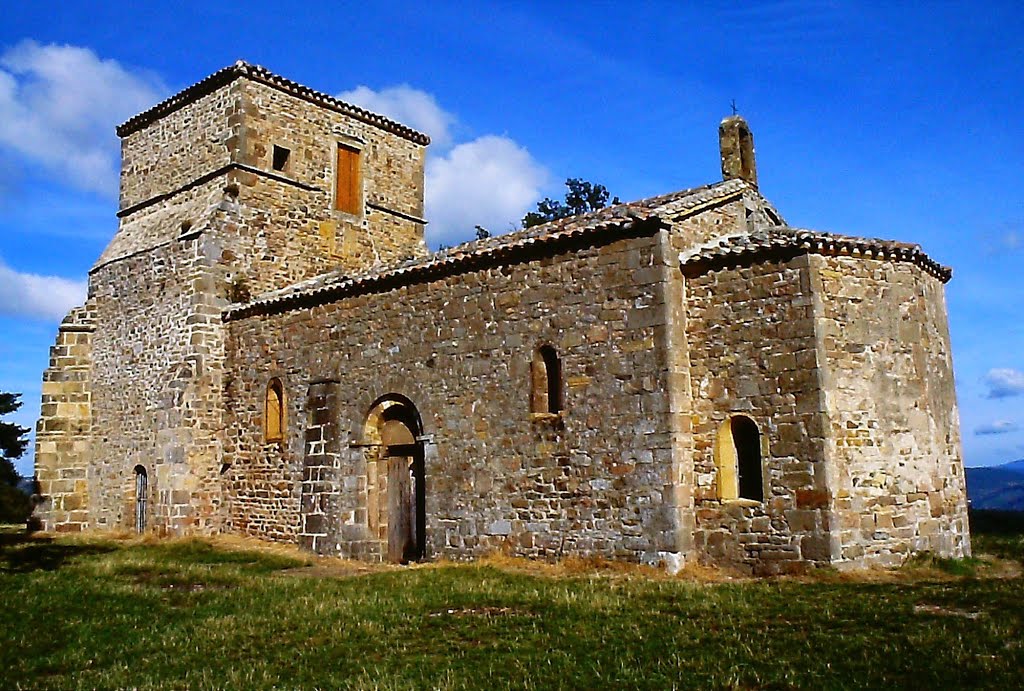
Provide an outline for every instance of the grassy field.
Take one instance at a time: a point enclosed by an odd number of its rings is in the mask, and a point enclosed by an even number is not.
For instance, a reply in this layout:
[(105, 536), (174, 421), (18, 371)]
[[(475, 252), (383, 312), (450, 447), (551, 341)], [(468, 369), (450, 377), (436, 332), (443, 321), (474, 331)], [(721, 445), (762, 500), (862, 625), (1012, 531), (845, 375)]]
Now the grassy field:
[(375, 568), (325, 560), (313, 562), (285, 550), (261, 550), (230, 542), (27, 538), (8, 529), (0, 534), (0, 688), (238, 688), (695, 688), (1020, 687), (1024, 671), (1024, 582), (1019, 574), (1024, 552), (1024, 524), (989, 515), (979, 522), (975, 551), (1000, 555), (1001, 559), (960, 562), (920, 559), (901, 571), (852, 577), (826, 571), (802, 580), (732, 581), (710, 572), (675, 578), (631, 568), (573, 564), (557, 567), (496, 560), (484, 564)]

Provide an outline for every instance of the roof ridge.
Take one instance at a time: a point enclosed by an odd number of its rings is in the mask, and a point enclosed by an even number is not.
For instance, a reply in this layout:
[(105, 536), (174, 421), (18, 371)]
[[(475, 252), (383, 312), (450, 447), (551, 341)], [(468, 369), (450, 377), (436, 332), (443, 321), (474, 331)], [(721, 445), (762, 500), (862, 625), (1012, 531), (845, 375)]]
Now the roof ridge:
[(749, 187), (746, 182), (731, 180), (703, 185), (627, 202), (622, 202), (580, 214), (550, 221), (527, 228), (516, 229), (509, 232), (482, 239), (472, 240), (448, 248), (443, 252), (448, 252), (463, 248), (468, 249), (482, 247), (493, 244), (506, 244), (522, 237), (537, 235), (556, 230), (560, 227), (581, 222), (589, 219), (622, 217), (645, 218), (657, 215), (658, 211), (670, 203), (684, 200), (704, 192), (721, 191), (723, 197), (731, 194), (743, 187)]
[(394, 120), (346, 102), (277, 74), (264, 67), (239, 59), (234, 63), (218, 70), (122, 123), (116, 129), (118, 136), (123, 137), (188, 104), (239, 77), (245, 77), (273, 87), (307, 101), (348, 115), (422, 145), (430, 144), (429, 136)]
[(396, 263), (379, 265), (355, 274), (349, 274), (337, 269), (276, 290), (261, 294), (248, 303), (229, 308), (228, 318), (243, 317), (278, 304), (300, 300), (304, 297), (341, 291), (345, 288), (381, 282), (394, 277), (438, 271), (446, 272), (491, 259), (501, 260), (513, 253), (617, 230), (626, 230), (646, 222), (660, 221), (658, 210), (665, 206), (661, 201), (668, 199), (678, 202), (692, 197), (694, 208), (702, 208), (707, 201), (730, 197), (748, 186), (728, 181), (683, 190), (614, 206), (479, 240), (471, 241), (424, 256), (407, 259)]

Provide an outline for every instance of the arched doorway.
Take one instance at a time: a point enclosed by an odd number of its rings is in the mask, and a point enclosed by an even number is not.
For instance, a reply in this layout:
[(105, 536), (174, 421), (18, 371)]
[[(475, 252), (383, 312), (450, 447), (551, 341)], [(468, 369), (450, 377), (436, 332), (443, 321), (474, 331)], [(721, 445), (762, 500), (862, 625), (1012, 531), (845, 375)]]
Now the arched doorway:
[(412, 402), (401, 396), (392, 394), (377, 400), (368, 414), (364, 434), (371, 443), (368, 459), (367, 512), (369, 527), (384, 544), (386, 560), (396, 563), (406, 563), (422, 559), (426, 553), (426, 524), (424, 451), (420, 417)]
[(135, 490), (135, 529), (137, 533), (141, 533), (145, 532), (147, 521), (148, 487), (148, 474), (144, 466), (138, 465), (134, 467)]

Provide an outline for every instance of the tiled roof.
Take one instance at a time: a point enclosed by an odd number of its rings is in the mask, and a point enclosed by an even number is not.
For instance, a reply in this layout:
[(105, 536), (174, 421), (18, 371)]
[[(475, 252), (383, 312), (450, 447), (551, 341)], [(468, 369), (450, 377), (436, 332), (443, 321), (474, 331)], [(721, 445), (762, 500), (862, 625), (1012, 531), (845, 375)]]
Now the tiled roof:
[(261, 66), (255, 65), (240, 60), (232, 65), (225, 67), (147, 110), (131, 118), (116, 128), (118, 136), (123, 137), (209, 93), (239, 77), (244, 77), (273, 87), (302, 99), (350, 116), (423, 145), (429, 144), (430, 140), (428, 136), (404, 125), (295, 82), (274, 73)]
[[(470, 242), (395, 264), (384, 265), (353, 275), (337, 270), (258, 296), (251, 302), (228, 309), (225, 316), (228, 320), (244, 318), (255, 314), (284, 311), (306, 305), (323, 303), (348, 295), (456, 274), (489, 265), (502, 265), (526, 257), (546, 254), (559, 247), (575, 246), (607, 235), (625, 237), (649, 232), (679, 218), (738, 197), (753, 188), (743, 181), (736, 179), (623, 204), (509, 233)], [(748, 262), (760, 256), (789, 255), (807, 252), (822, 254), (889, 258), (912, 262), (944, 281), (949, 281), (952, 270), (931, 260), (918, 245), (781, 227), (773, 227), (752, 232), (723, 236), (682, 253), (680, 261), (684, 268), (700, 268), (704, 266)]]
[(228, 319), (240, 318), (265, 311), (276, 311), (311, 301), (318, 302), (349, 294), (363, 292), (378, 285), (452, 274), (486, 264), (501, 263), (556, 245), (571, 244), (609, 233), (625, 236), (642, 226), (646, 229), (662, 225), (662, 219), (698, 211), (706, 206), (738, 196), (750, 186), (737, 179), (628, 203), (619, 204), (589, 213), (558, 220), (529, 228), (466, 243), (422, 257), (395, 264), (378, 267), (356, 275), (348, 275), (341, 271), (333, 271), (279, 290), (263, 294), (247, 304), (230, 309), (227, 314)]
[(697, 269), (708, 266), (719, 266), (746, 263), (759, 256), (798, 254), (803, 252), (832, 256), (848, 256), (896, 260), (913, 263), (944, 282), (949, 282), (953, 270), (936, 262), (926, 255), (918, 244), (850, 236), (786, 227), (770, 227), (751, 232), (724, 236), (681, 253), (680, 261), (683, 266)]

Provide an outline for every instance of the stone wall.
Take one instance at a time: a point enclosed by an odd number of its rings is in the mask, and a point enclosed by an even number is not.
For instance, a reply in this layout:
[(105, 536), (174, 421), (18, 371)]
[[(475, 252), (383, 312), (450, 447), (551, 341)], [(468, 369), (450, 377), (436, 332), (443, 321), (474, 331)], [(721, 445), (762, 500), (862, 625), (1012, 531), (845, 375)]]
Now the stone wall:
[[(687, 315), (686, 334), (689, 343), (693, 408), (693, 456), (696, 502), (696, 548), (701, 559), (719, 564), (731, 564), (763, 574), (800, 570), (803, 561), (828, 563), (834, 550), (829, 535), (831, 523), (821, 394), (818, 384), (814, 310), (807, 256), (740, 267), (711, 270), (691, 276), (686, 282)], [(764, 500), (721, 499), (715, 446), (719, 428), (737, 413), (754, 420), (761, 434)]]
[(35, 450), (35, 475), (43, 501), (34, 511), (45, 531), (76, 532), (88, 528), (89, 518), (88, 510), (89, 472), (91, 460), (91, 363), (94, 316), (86, 305), (71, 311), (61, 324), (54, 344), (51, 348), (49, 366), (43, 375), (41, 413), (36, 429)]
[[(243, 122), (239, 158), (241, 163), (271, 172), (274, 145), (290, 149), (287, 168), (275, 174), (285, 183), (265, 184), (245, 191), (242, 202), (256, 214), (262, 214), (265, 225), (303, 227), (303, 234), (326, 244), (333, 265), (356, 270), (413, 256), (423, 256), (427, 251), (423, 239), (423, 210), (425, 146), (351, 117), (321, 107), (261, 83), (245, 80), (241, 104)], [(336, 156), (339, 143), (358, 149), (361, 155), (361, 190), (365, 212), (355, 215), (333, 210)], [(293, 244), (301, 248), (305, 239), (297, 236)], [(289, 246), (289, 252), (279, 256), (288, 256), (296, 250)]]
[(960, 557), (970, 554), (965, 486), (943, 283), (912, 264), (858, 257), (812, 258), (814, 289), (821, 299), (818, 325), (829, 424), (828, 452), (836, 469), (835, 495), (843, 562), (899, 564), (913, 551), (929, 550), (941, 555)]
[[(231, 528), (266, 537), (292, 540), (300, 525), (308, 401), (317, 382), (337, 381), (340, 458), (333, 485), (340, 488), (322, 543), (327, 551), (379, 559), (384, 550), (368, 524), (365, 417), (384, 394), (399, 394), (412, 402), (423, 422), (426, 472), (427, 555), (461, 558), (497, 551), (551, 558), (570, 553), (654, 561), (679, 553), (677, 429), (668, 423), (666, 328), (663, 239), (640, 237), (507, 266), (498, 266), (278, 314), (250, 317), (230, 322), (229, 449), (230, 471), (227, 475)], [(560, 414), (530, 414), (530, 364), (537, 346), (553, 344), (562, 360), (565, 406)], [(274, 467), (262, 438), (263, 402), (269, 380), (276, 375), (285, 383), (289, 429)], [(291, 486), (288, 498), (272, 488)]]
[(216, 279), (215, 233), (200, 233), (106, 265), (91, 274), (91, 293), (96, 306), (97, 329), (93, 343), (93, 411), (95, 439), (90, 498), (93, 528), (131, 528), (134, 524), (134, 507), (130, 502), (136, 464), (147, 469), (151, 493), (149, 525), (159, 532), (213, 531), (217, 528), (220, 410), (219, 382), (223, 352), (220, 313), (227, 305), (224, 283)]
[(687, 205), (674, 212), (671, 204), (661, 212), (671, 225), (674, 249), (678, 253), (685, 253), (723, 236), (749, 232), (766, 227), (784, 225), (777, 211), (762, 197), (751, 189), (744, 187), (729, 197), (713, 200), (697, 208)]
[(237, 160), (238, 138), (241, 132), (240, 94), (241, 80), (236, 80), (177, 109), (121, 138), (120, 208), (124, 210), (162, 195), (171, 193)]
[[(208, 214), (208, 207), (220, 199), (204, 199), (191, 188), (233, 164), (235, 174), (220, 184), (240, 184), (241, 221), (256, 235), (272, 227), (285, 236), (281, 246), (263, 246), (262, 258), (269, 263), (314, 254), (321, 262), (299, 273), (302, 278), (337, 266), (359, 269), (427, 253), (423, 239), (424, 145), (259, 82), (239, 78), (126, 135), (122, 141), (121, 209), (126, 213), (118, 233), (98, 264), (155, 247), (180, 235), (183, 223), (196, 227)], [(362, 211), (355, 215), (333, 210), (336, 156), (339, 143), (360, 150)], [(276, 276), (273, 268), (264, 267), (252, 277), (261, 291), (286, 285), (288, 277)], [(286, 147), (290, 153), (284, 171), (273, 170), (273, 146)]]

